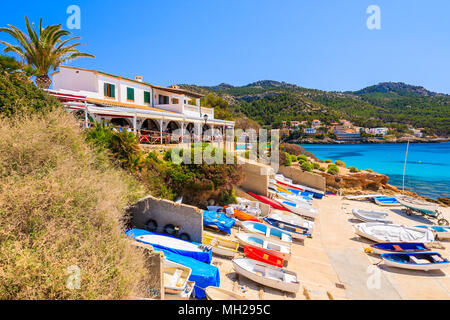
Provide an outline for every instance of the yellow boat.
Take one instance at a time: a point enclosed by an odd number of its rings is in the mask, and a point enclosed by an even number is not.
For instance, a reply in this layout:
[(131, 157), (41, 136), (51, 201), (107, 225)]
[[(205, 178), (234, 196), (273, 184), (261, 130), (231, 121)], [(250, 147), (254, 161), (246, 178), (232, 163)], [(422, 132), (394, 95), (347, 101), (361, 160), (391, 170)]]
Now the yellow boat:
[(277, 191), (286, 193), (293, 194), (292, 192), (288, 190), (278, 186), (276, 188)]
[(165, 260), (163, 269), (164, 277), (164, 288), (166, 293), (179, 294), (184, 291), (187, 285), (190, 276), (192, 271), (191, 268), (185, 266), (178, 263), (167, 260)]
[(212, 247), (213, 254), (214, 253), (218, 255), (230, 257), (234, 257), (235, 256), (237, 252), (239, 247), (239, 243), (238, 242), (226, 239), (212, 235), (208, 234), (203, 234), (202, 242), (204, 245), (208, 245)]

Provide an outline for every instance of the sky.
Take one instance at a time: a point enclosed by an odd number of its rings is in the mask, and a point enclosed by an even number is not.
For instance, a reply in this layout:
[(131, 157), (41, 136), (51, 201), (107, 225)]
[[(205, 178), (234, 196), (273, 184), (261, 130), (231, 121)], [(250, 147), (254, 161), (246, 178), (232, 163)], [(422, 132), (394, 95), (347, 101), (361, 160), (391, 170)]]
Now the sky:
[[(81, 10), (81, 28), (71, 30), (75, 36), (80, 36), (86, 45), (79, 48), (83, 51), (96, 55), (95, 59), (84, 58), (70, 62), (70, 66), (99, 70), (127, 77), (143, 76), (145, 81), (157, 85), (187, 84), (210, 85), (225, 83), (243, 85), (260, 80), (277, 80), (296, 84), (300, 86), (330, 91), (357, 90), (383, 81), (394, 81), (423, 86), (430, 90), (450, 94), (450, 0), (421, 1), (417, 0), (315, 0), (151, 0), (105, 1), (91, 0), (81, 1), (69, 0), (49, 1), (21, 0), (20, 5), (13, 1), (3, 1), (0, 13), (0, 27), (11, 24), (25, 30), (24, 15), (37, 24), (42, 16), (44, 25), (61, 24), (67, 30), (67, 7), (77, 5)], [(380, 29), (371, 30), (366, 26), (370, 15), (366, 11), (371, 4), (380, 7)], [(13, 41), (8, 35), (0, 33), (0, 40)]]

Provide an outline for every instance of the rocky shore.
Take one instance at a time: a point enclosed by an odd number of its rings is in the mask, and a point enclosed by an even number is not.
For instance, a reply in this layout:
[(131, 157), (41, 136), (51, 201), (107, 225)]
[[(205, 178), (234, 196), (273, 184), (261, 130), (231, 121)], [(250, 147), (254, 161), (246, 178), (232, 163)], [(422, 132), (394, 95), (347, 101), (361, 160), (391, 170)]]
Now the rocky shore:
[(305, 138), (288, 141), (288, 143), (297, 144), (367, 144), (371, 143), (375, 144), (398, 143), (405, 143), (408, 141), (411, 143), (436, 143), (450, 141), (450, 138), (423, 138), (413, 137), (391, 138), (386, 139), (368, 138), (363, 138), (359, 141), (341, 141), (329, 138), (328, 136), (323, 139)]

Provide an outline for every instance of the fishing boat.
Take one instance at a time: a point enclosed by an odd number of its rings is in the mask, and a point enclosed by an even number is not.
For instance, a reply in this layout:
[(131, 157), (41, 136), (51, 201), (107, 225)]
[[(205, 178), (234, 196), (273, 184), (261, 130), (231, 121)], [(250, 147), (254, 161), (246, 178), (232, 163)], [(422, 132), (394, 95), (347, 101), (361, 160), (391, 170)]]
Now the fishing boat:
[(399, 206), (400, 204), (396, 198), (394, 197), (376, 197), (372, 199), (377, 205), (384, 206)]
[(268, 239), (263, 235), (256, 234), (250, 233), (238, 233), (236, 236), (240, 244), (244, 246), (252, 246), (260, 249), (270, 254), (275, 255), (286, 260), (289, 260), (291, 255), (291, 245), (274, 239)]
[(309, 206), (305, 206), (295, 202), (285, 200), (281, 200), (278, 202), (282, 205), (287, 209), (292, 212), (302, 216), (308, 217), (314, 219), (318, 216), (318, 210)]
[(250, 214), (242, 211), (235, 208), (229, 207), (225, 207), (228, 213), (230, 211), (235, 218), (241, 221), (249, 221), (260, 222), (261, 220)]
[(276, 174), (275, 177), (276, 183), (282, 186), (280, 187), (287, 187), (295, 190), (312, 193), (315, 198), (317, 198), (322, 199), (324, 195), (324, 192), (311, 187), (303, 186), (305, 185), (294, 184), (292, 180), (292, 179), (287, 178), (280, 174)]
[(282, 268), (284, 264), (284, 260), (282, 258), (275, 256), (255, 247), (249, 246), (244, 246), (244, 252), (245, 256), (251, 259), (269, 264), (277, 267)]
[(206, 295), (208, 300), (249, 300), (242, 295), (241, 295), (225, 289), (218, 287), (208, 286), (205, 290)]
[(314, 229), (314, 223), (315, 222), (302, 219), (301, 217), (292, 213), (285, 211), (273, 210), (273, 211), (269, 216), (268, 218), (292, 225), (296, 227), (305, 229), (308, 233), (312, 234)]
[(166, 293), (171, 293), (178, 294), (184, 291), (186, 287), (188, 280), (192, 273), (192, 269), (178, 263), (167, 260), (165, 260), (163, 268), (164, 280), (164, 289)]
[(164, 296), (165, 300), (189, 300), (194, 290), (195, 286), (195, 282), (193, 281), (187, 281), (187, 284), (184, 290), (178, 293), (172, 293), (165, 291), (165, 295)]
[(424, 243), (377, 243), (372, 245), (364, 250), (368, 253), (380, 254), (387, 253), (412, 253), (429, 252), (430, 250), (426, 247)]
[(437, 226), (433, 225), (433, 226), (424, 225), (420, 225), (415, 227), (421, 228), (425, 228), (430, 230), (433, 232), (434, 232), (438, 239), (450, 239), (450, 227), (446, 226)]
[(269, 182), (269, 189), (273, 192), (290, 195), (291, 197), (293, 196), (301, 199), (308, 200), (313, 200), (313, 194), (309, 192), (302, 191), (295, 189), (289, 188), (285, 188), (281, 187), (277, 184), (276, 180), (271, 179)]
[(249, 195), (262, 202), (268, 204), (271, 208), (281, 210), (289, 210), (279, 203), (278, 201), (274, 200), (262, 195), (258, 195), (254, 193), (250, 192), (248, 192)]
[(214, 254), (227, 257), (234, 257), (238, 250), (239, 246), (238, 242), (223, 238), (216, 236), (203, 233), (202, 242), (204, 245), (208, 245), (212, 247), (212, 250)]
[(450, 263), (447, 259), (443, 258), (439, 253), (435, 252), (427, 252), (423, 253), (385, 253), (381, 255), (381, 257), (386, 265), (399, 268), (414, 270), (421, 270), (426, 271), (443, 269), (448, 267)]
[(131, 237), (138, 241), (151, 245), (155, 248), (165, 249), (166, 250), (183, 256), (190, 257), (202, 262), (210, 263), (212, 259), (212, 251), (208, 248), (202, 244), (198, 243), (190, 242), (176, 238), (172, 236), (156, 233), (140, 229), (132, 229), (126, 232), (126, 234)]
[(277, 228), (274, 228), (270, 226), (268, 226), (262, 223), (250, 221), (246, 221), (242, 223), (243, 230), (249, 233), (254, 233), (258, 234), (263, 235), (267, 238), (275, 238), (283, 242), (290, 243), (292, 242), (292, 238), (291, 235)]
[(434, 216), (438, 213), (435, 212), (439, 209), (439, 204), (432, 203), (422, 200), (403, 195), (396, 195), (396, 198), (400, 204), (404, 206), (408, 209), (414, 211), (420, 212), (425, 214)]
[(359, 209), (353, 209), (352, 212), (355, 218), (362, 221), (367, 222), (375, 222), (388, 223), (392, 223), (392, 221), (388, 219), (387, 220), (388, 214), (388, 213), (382, 211), (378, 211)]
[(272, 189), (269, 189), (269, 196), (273, 199), (278, 200), (277, 198), (281, 199), (282, 200), (286, 200), (296, 202), (300, 204), (302, 204), (306, 206), (310, 206), (312, 202), (310, 201), (313, 199), (307, 197), (299, 196), (295, 194), (276, 191)]
[(299, 290), (300, 286), (297, 276), (295, 272), (275, 267), (265, 263), (246, 258), (240, 258), (238, 259), (233, 259), (233, 266), (236, 272), (241, 275), (263, 285), (283, 291), (294, 293)]
[(422, 243), (434, 242), (434, 234), (430, 231), (426, 229), (404, 226), (402, 225), (388, 224), (376, 222), (369, 222), (367, 223), (362, 223), (354, 225), (355, 233), (363, 237), (378, 243), (394, 242), (415, 243), (419, 242)]
[(280, 221), (272, 218), (263, 218), (264, 222), (265, 222), (271, 226), (289, 234), (292, 238), (297, 239), (306, 239), (307, 237), (311, 238), (312, 237), (310, 233), (308, 231), (310, 230), (306, 227), (303, 227), (285, 222)]

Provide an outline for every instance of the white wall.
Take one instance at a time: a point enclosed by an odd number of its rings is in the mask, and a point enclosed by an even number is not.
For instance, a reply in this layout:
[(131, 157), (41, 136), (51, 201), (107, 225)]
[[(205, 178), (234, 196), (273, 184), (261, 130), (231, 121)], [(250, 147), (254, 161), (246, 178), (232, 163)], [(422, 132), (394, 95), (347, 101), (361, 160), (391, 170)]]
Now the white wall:
[(93, 72), (81, 70), (72, 69), (61, 67), (59, 72), (53, 75), (53, 90), (65, 90), (83, 93), (91, 97), (97, 97), (98, 87), (96, 74)]
[[(134, 82), (116, 78), (114, 77), (109, 77), (105, 75), (99, 74), (98, 79), (99, 94), (102, 96), (102, 99), (111, 100), (110, 98), (106, 98), (103, 91), (104, 83), (109, 83), (115, 85), (115, 101), (139, 105), (145, 105), (152, 106), (152, 92), (151, 87), (143, 84), (142, 85)], [(134, 102), (127, 100), (127, 88), (129, 87), (134, 89)], [(150, 103), (144, 103), (144, 92), (146, 91), (150, 92)]]

